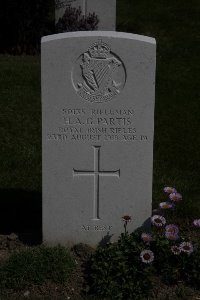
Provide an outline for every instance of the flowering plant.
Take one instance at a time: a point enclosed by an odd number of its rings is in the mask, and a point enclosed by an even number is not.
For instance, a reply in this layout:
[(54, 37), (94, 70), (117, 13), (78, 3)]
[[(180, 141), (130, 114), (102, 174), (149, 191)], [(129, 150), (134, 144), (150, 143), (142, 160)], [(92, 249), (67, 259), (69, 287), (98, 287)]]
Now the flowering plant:
[[(92, 258), (90, 269), (91, 290), (106, 299), (144, 299), (150, 292), (152, 285), (151, 276), (159, 276), (167, 284), (175, 284), (181, 281), (192, 286), (200, 287), (200, 241), (195, 241), (190, 237), (186, 237), (182, 235), (181, 227), (176, 224), (169, 217), (171, 211), (174, 213), (177, 206), (182, 205), (182, 195), (173, 187), (165, 187), (164, 191), (168, 201), (161, 202), (158, 209), (154, 210), (154, 214), (151, 218), (152, 232), (143, 232), (141, 229), (129, 234), (127, 230), (128, 225), (132, 220), (131, 216), (127, 214), (122, 217), (124, 227), (124, 231), (116, 243), (109, 243), (104, 247), (99, 247)], [(195, 219), (191, 224), (193, 228), (200, 230), (200, 219)]]
[[(188, 283), (195, 285), (200, 284), (200, 260), (199, 256), (200, 252), (200, 245), (197, 241), (193, 241), (191, 237), (186, 238), (182, 234), (178, 225), (170, 223), (167, 216), (170, 216), (170, 211), (175, 212), (176, 207), (183, 199), (182, 195), (173, 187), (165, 187), (164, 191), (168, 197), (168, 201), (159, 203), (159, 209), (155, 210), (157, 214), (152, 216), (151, 221), (152, 225), (153, 239), (150, 245), (149, 250), (153, 252), (154, 258), (153, 263), (157, 274), (162, 276), (165, 283), (176, 283), (180, 280), (184, 280)], [(200, 219), (195, 219), (193, 222), (193, 226), (200, 229)], [(176, 216), (173, 213), (173, 218)], [(197, 265), (197, 259), (199, 262)]]

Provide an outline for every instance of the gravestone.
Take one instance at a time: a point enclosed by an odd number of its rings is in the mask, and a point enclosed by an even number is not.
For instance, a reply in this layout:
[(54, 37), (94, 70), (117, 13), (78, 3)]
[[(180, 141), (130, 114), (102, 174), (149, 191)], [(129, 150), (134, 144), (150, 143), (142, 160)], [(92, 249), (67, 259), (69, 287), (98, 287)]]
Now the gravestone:
[(66, 33), (43, 37), (42, 42), (42, 116), (43, 138), (43, 239), (49, 243), (73, 244), (81, 242), (95, 246), (101, 241), (116, 240), (123, 230), (122, 216), (129, 215), (133, 218), (128, 227), (129, 232), (143, 225), (151, 215), (152, 189), (154, 113), (155, 59), (155, 40), (151, 38), (127, 33), (109, 32), (78, 32), (74, 33)]
[(82, 11), (83, 15), (87, 16), (90, 13), (95, 13), (98, 17), (99, 21), (98, 26), (98, 30), (111, 30), (109, 31), (115, 30), (116, 24), (116, 0), (56, 0), (55, 3), (55, 23), (57, 23), (59, 19), (63, 16), (66, 9), (69, 5), (76, 8), (77, 9), (80, 7)]

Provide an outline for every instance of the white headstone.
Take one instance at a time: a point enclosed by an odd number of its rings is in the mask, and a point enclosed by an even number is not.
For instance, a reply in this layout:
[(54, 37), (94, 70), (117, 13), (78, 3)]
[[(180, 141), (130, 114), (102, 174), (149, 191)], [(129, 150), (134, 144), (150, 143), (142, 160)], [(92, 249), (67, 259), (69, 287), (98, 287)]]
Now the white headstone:
[(66, 33), (44, 37), (42, 41), (42, 108), (43, 142), (43, 237), (46, 242), (52, 243), (73, 244), (81, 242), (96, 245), (104, 239), (116, 240), (123, 230), (122, 215), (131, 215), (132, 219), (127, 230), (132, 231), (145, 223), (151, 215), (153, 155), (155, 63), (156, 46), (154, 39), (147, 37), (125, 33), (111, 32), (77, 32), (75, 33)]
[(90, 13), (94, 13), (98, 16), (99, 22), (98, 26), (98, 30), (115, 30), (116, 24), (116, 0), (56, 0), (55, 3), (55, 23), (57, 23), (59, 19), (63, 16), (66, 9), (69, 5), (78, 9), (80, 7), (82, 11), (83, 15), (87, 16)]

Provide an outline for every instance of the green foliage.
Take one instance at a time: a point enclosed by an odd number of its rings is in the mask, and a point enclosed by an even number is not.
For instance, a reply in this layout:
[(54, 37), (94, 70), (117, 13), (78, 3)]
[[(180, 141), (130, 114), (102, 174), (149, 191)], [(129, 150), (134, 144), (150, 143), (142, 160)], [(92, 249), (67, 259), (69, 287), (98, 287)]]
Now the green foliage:
[(97, 30), (99, 21), (97, 15), (94, 13), (91, 14), (90, 12), (88, 16), (83, 16), (82, 13), (80, 6), (78, 9), (68, 6), (67, 7), (64, 14), (62, 18), (59, 19), (56, 25), (56, 32), (59, 33), (63, 32), (82, 31), (88, 31)]
[[(4, 112), (0, 116), (0, 133), (2, 137), (0, 141), (1, 154), (0, 159), (0, 188), (6, 190), (41, 191), (41, 119), (40, 74), (40, 58), (37, 56), (12, 56), (0, 55), (0, 83), (1, 87), (0, 92), (0, 110)], [(12, 199), (7, 199), (11, 196), (1, 194), (1, 198), (6, 202), (12, 200), (10, 207), (14, 207), (15, 203), (19, 204), (21, 199), (17, 200), (17, 191), (12, 195)], [(30, 205), (30, 201), (26, 201), (28, 205)]]
[(32, 284), (41, 284), (47, 280), (57, 283), (64, 283), (67, 279), (73, 269), (75, 265), (74, 262), (66, 248), (61, 246), (49, 247), (43, 245), (38, 247), (30, 248), (24, 250), (18, 251), (11, 255), (9, 259), (0, 267), (0, 288), (23, 288), (28, 286)]
[(175, 242), (167, 240), (163, 235), (159, 234), (154, 235), (154, 240), (151, 244), (151, 249), (154, 253), (155, 258), (154, 265), (155, 274), (162, 277), (163, 282), (168, 285), (177, 284), (180, 280), (191, 286), (198, 288), (200, 285), (200, 241), (193, 242), (194, 250), (191, 254), (189, 254), (182, 252), (180, 254), (176, 255), (172, 253), (171, 248), (173, 245), (177, 245), (181, 243), (184, 239), (181, 239)]
[(200, 243), (198, 242), (194, 243), (195, 247), (194, 252), (190, 254), (184, 253), (182, 252), (178, 255), (174, 255), (171, 250), (171, 246), (174, 244), (169, 242), (166, 243), (160, 242), (161, 238), (157, 237), (155, 244), (153, 242), (151, 249), (153, 249), (156, 258), (154, 264), (156, 271), (156, 275), (161, 276), (164, 283), (169, 285), (172, 284), (176, 284), (180, 281), (183, 281), (184, 283), (196, 288), (200, 287)]
[(157, 43), (156, 68), (155, 132), (154, 137), (154, 176), (153, 193), (154, 205), (161, 195), (160, 190), (163, 185), (170, 184), (174, 185), (184, 193), (187, 203), (184, 210), (179, 211), (180, 217), (184, 218), (193, 216), (200, 214), (200, 200), (199, 196), (200, 190), (200, 162), (199, 158), (200, 136), (198, 133), (200, 120), (199, 121), (200, 100), (199, 78), (200, 70), (200, 43), (198, 43), (200, 27), (200, 0), (194, 0), (188, 1), (184, 0), (168, 1), (158, 0), (117, 0), (117, 31), (122, 31), (154, 37)]
[(1, 1), (0, 8), (0, 37), (1, 35), (0, 51), (1, 53), (22, 54), (35, 54), (40, 52), (40, 42), (41, 36), (55, 33), (54, 32), (54, 17), (55, 11), (54, 4), (54, 0), (45, 0), (47, 1), (39, 0), (21, 0), (19, 1), (7, 0), (5, 1)]
[(196, 288), (199, 289), (200, 289), (200, 241), (196, 241), (194, 251), (189, 257), (186, 253), (182, 259), (181, 270), (181, 274), (184, 281), (191, 286)]
[[(165, 194), (167, 202), (162, 202), (164, 203), (173, 204), (172, 208), (162, 209), (158, 209), (159, 213), (156, 217), (157, 218), (165, 216), (165, 220), (166, 224), (162, 226), (152, 226), (153, 235), (153, 239), (151, 243), (151, 249), (153, 252), (155, 257), (154, 266), (156, 271), (156, 275), (161, 276), (163, 280), (166, 284), (177, 284), (180, 280), (194, 287), (200, 287), (200, 241), (194, 236), (194, 225), (183, 224), (183, 219), (178, 226), (171, 223), (172, 220), (176, 222), (176, 215), (180, 216), (180, 211), (185, 211), (187, 207), (187, 203), (182, 196), (183, 200), (173, 201), (170, 202), (170, 192)], [(200, 229), (196, 224), (196, 235)], [(170, 230), (170, 236), (167, 237), (167, 230)], [(191, 220), (190, 224), (194, 224)], [(183, 227), (185, 231), (181, 231)], [(168, 224), (168, 227), (164, 226)]]
[[(200, 285), (200, 241), (193, 242), (194, 248), (193, 253), (189, 254), (182, 252), (178, 255), (172, 254), (171, 247), (176, 243), (166, 239), (159, 230), (158, 234), (154, 233), (154, 239), (149, 245), (141, 240), (139, 232), (130, 234), (122, 234), (117, 243), (108, 244), (104, 247), (99, 247), (93, 256), (90, 263), (90, 275), (89, 279), (90, 293), (98, 295), (107, 299), (142, 299), (151, 293), (152, 283), (152, 277), (159, 276), (165, 284), (169, 285), (173, 284), (177, 284), (181, 281), (186, 285), (199, 289)], [(152, 264), (144, 264), (141, 260), (140, 255), (141, 251), (149, 248), (153, 251), (155, 259)]]
[[(124, 222), (124, 232), (116, 243), (110, 243), (103, 247), (97, 249), (90, 262), (90, 275), (89, 280), (90, 292), (111, 299), (143, 299), (142, 297), (150, 294), (152, 283), (152, 279), (156, 277), (160, 278), (165, 284), (170, 285), (182, 282), (186, 285), (196, 288), (200, 288), (200, 240), (187, 235), (185, 231), (183, 235), (179, 226), (169, 223), (168, 217), (175, 217), (177, 207), (184, 206), (181, 194), (169, 191), (168, 194), (168, 202), (162, 202), (157, 212), (161, 212), (152, 217), (152, 232), (149, 234), (142, 232), (142, 228), (133, 233), (128, 234), (127, 228), (128, 224), (131, 220), (131, 217), (127, 215), (122, 218)], [(200, 230), (200, 219), (194, 222), (193, 226), (196, 226), (196, 230)]]
[(94, 293), (102, 297), (113, 299), (143, 299), (143, 296), (148, 294), (151, 287), (151, 266), (142, 263), (140, 257), (140, 252), (142, 248), (142, 244), (137, 235), (133, 234), (130, 235), (126, 234), (122, 234), (117, 243), (112, 244), (108, 244), (104, 247), (99, 247), (95, 253), (91, 260), (89, 284), (90, 286), (90, 293)]

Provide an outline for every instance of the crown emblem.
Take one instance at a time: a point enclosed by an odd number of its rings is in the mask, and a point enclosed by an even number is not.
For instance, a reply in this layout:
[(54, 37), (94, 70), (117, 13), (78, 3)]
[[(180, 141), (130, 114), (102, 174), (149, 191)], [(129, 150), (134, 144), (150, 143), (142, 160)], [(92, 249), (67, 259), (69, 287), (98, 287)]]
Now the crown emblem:
[(89, 51), (91, 57), (94, 58), (107, 58), (110, 53), (110, 47), (105, 43), (101, 41), (103, 40), (98, 40), (98, 42), (97, 42), (92, 45), (91, 46), (88, 50), (88, 53)]
[(72, 82), (75, 89), (78, 95), (82, 98), (93, 103), (102, 103), (107, 102), (111, 100), (120, 93), (124, 86), (126, 81), (126, 71), (122, 61), (118, 56), (113, 53), (109, 45), (100, 38), (95, 42), (94, 42), (88, 47), (86, 51), (79, 56), (73, 69), (72, 74)]

